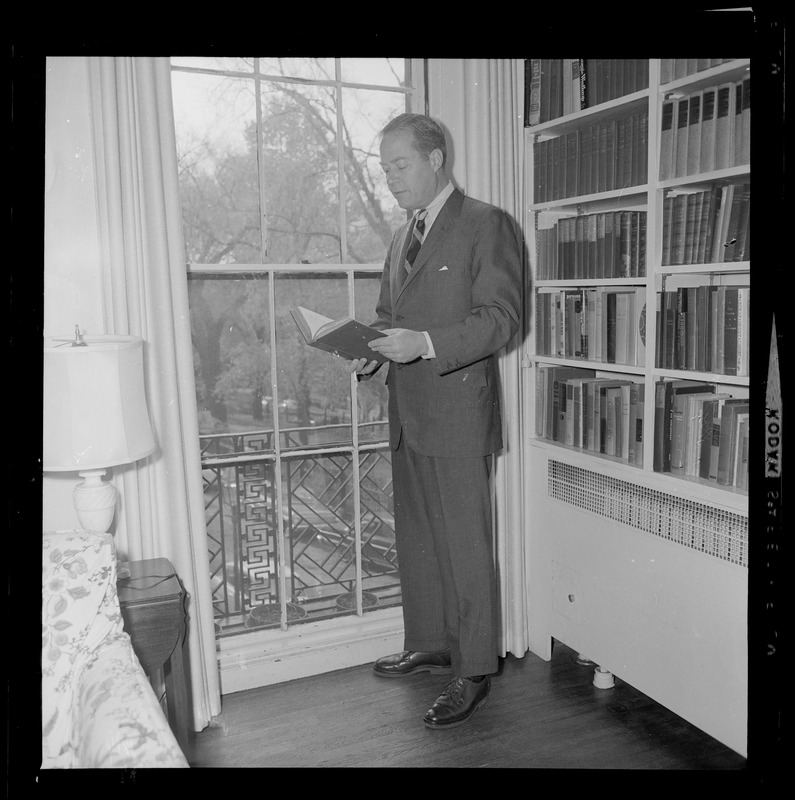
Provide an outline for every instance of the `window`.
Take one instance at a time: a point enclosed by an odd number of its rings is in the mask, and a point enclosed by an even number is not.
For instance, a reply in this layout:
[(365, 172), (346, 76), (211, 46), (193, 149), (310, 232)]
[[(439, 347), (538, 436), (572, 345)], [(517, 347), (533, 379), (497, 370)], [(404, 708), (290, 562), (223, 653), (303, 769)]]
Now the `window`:
[(379, 129), (396, 114), (422, 106), (415, 62), (403, 59), (263, 58), (172, 58), (172, 80), (185, 240), (207, 520), (218, 635), (366, 611), (401, 602), (392, 518), (391, 484), (383, 375), (358, 385), (341, 362), (304, 344), (288, 312), (300, 304), (333, 318), (348, 314), (368, 322), (374, 315), (384, 257), (394, 229), (406, 218), (386, 188), (379, 162)]

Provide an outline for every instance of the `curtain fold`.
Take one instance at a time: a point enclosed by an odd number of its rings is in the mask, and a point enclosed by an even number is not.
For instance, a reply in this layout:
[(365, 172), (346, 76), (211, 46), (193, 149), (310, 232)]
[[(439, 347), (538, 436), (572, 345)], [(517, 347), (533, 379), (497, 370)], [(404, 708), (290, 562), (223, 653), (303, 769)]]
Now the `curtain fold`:
[[(523, 61), (507, 59), (431, 59), (428, 63), (428, 113), (443, 124), (450, 133), (449, 156), (453, 182), (468, 195), (502, 208), (514, 219), (518, 236), (522, 242), (524, 150), (523, 137)], [(504, 448), (495, 460), (494, 483), (495, 548), (501, 599), (501, 656), (510, 653), (522, 657), (529, 648), (528, 612), (526, 527), (523, 514), (522, 401), (522, 323), (519, 333), (500, 356), (500, 372), (503, 408)]]
[(188, 646), (194, 728), (201, 731), (221, 709), (203, 497), (186, 272), (170, 80), (170, 66), (168, 58), (91, 57), (89, 67), (102, 267), (102, 294), (106, 333), (138, 335), (144, 339), (144, 363), (149, 411), (158, 447), (155, 453), (143, 461), (113, 471), (120, 497), (115, 533), (120, 556), (132, 559), (167, 557), (176, 570), (188, 595)]

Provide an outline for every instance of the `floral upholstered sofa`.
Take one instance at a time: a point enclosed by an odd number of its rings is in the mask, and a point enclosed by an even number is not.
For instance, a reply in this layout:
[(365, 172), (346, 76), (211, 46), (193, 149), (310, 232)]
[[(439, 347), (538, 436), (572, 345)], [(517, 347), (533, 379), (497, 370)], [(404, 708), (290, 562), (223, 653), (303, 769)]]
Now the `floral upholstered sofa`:
[(116, 560), (114, 542), (110, 534), (81, 531), (50, 532), (43, 534), (42, 617), (42, 768), (133, 768), (189, 766), (153, 690), (133, 650), (129, 635), (124, 630), (116, 589)]

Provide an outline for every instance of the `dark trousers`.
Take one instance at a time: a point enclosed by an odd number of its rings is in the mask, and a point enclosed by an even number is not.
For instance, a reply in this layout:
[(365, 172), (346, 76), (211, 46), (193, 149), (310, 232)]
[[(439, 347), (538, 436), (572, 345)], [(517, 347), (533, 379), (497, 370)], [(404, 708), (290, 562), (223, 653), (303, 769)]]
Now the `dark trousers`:
[(488, 674), (497, 672), (497, 596), (493, 549), (489, 472), (491, 456), (466, 458), (436, 458), (421, 455), (408, 448), (404, 436), (392, 457), (396, 542), (401, 580), (406, 650), (429, 651), (450, 650), (454, 674), (461, 676)]

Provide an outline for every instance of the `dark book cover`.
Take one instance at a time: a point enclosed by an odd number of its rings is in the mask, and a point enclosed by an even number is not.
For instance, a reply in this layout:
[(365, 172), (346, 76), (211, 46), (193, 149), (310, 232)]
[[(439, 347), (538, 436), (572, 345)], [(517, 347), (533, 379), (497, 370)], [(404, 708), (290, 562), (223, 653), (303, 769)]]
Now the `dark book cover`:
[(674, 197), (670, 195), (665, 195), (663, 202), (663, 218), (662, 241), (662, 248), (661, 265), (666, 266), (671, 264), (671, 252), (674, 206)]
[(624, 169), (624, 154), (626, 150), (626, 133), (627, 131), (626, 118), (619, 118), (615, 124), (615, 152), (614, 156), (615, 172), (614, 176), (615, 184), (615, 188), (624, 188), (629, 185), (628, 176), (625, 176)]
[(374, 360), (381, 364), (388, 360), (386, 357), (370, 349), (366, 343), (386, 334), (349, 317), (333, 320), (301, 307), (291, 308), (291, 315), (304, 338), (309, 345), (349, 360), (364, 358), (369, 361)]
[(639, 277), (640, 248), (640, 220), (641, 212), (631, 212), (630, 225), (630, 268), (629, 277)]
[(709, 296), (709, 286), (698, 286), (696, 290), (695, 338), (696, 342), (696, 358), (695, 369), (700, 372), (704, 372), (708, 370), (709, 337), (710, 333), (708, 300)]
[(687, 173), (688, 130), (689, 97), (678, 99), (676, 109), (676, 126), (677, 130), (676, 137), (675, 170), (675, 177), (684, 177)]
[(727, 375), (737, 375), (738, 329), (738, 288), (730, 286), (726, 288), (724, 304), (723, 331), (723, 363), (721, 373)]
[(688, 130), (687, 137), (688, 143), (687, 156), (686, 175), (692, 175), (698, 173), (701, 169), (701, 108), (702, 96), (700, 92), (696, 92), (690, 96), (688, 112)]
[(743, 163), (743, 120), (742, 116), (743, 98), (743, 81), (741, 80), (735, 84), (734, 91), (735, 100), (734, 113), (734, 137), (733, 160), (733, 165), (739, 165)]
[(713, 87), (704, 90), (702, 99), (701, 114), (701, 140), (700, 144), (701, 154), (701, 171), (708, 172), (715, 169), (715, 158), (716, 110), (717, 88)]
[(581, 135), (579, 141), (580, 151), (578, 165), (578, 190), (580, 195), (586, 195), (592, 193), (591, 176), (592, 140), (593, 140), (592, 125), (588, 125), (581, 130)]
[(675, 130), (674, 123), (674, 112), (675, 102), (672, 98), (663, 102), (661, 118), (660, 159), (659, 176), (660, 180), (664, 180), (674, 177)]
[(685, 287), (679, 287), (676, 291), (676, 320), (675, 335), (674, 358), (673, 368), (680, 370), (686, 369), (687, 337), (688, 295)]
[(697, 205), (697, 192), (693, 192), (686, 195), (685, 226), (685, 237), (684, 251), (681, 264), (692, 264), (695, 234)]
[(525, 59), (525, 125), (530, 126), (537, 125), (541, 121), (540, 117), (541, 105), (541, 59)]
[(751, 152), (750, 146), (751, 128), (751, 120), (750, 115), (751, 111), (750, 76), (743, 79), (742, 99), (741, 130), (741, 144), (738, 164), (749, 164)]
[(715, 163), (715, 169), (722, 169), (732, 166), (734, 153), (733, 144), (734, 121), (733, 117), (734, 89), (733, 84), (724, 84), (718, 87), (716, 104)]
[(552, 139), (552, 163), (551, 167), (552, 185), (552, 191), (551, 200), (558, 200), (562, 198), (565, 187), (565, 179), (561, 180), (565, 167), (565, 160), (562, 163), (562, 155), (565, 159), (565, 143), (563, 137), (559, 136)]
[(701, 263), (699, 260), (699, 250), (702, 240), (702, 232), (703, 220), (703, 205), (705, 192), (700, 191), (695, 193), (696, 197), (695, 204), (693, 242), (693, 248), (690, 257), (690, 261), (686, 263), (694, 264)]
[(639, 221), (638, 226), (638, 235), (639, 239), (638, 246), (638, 277), (647, 277), (647, 212), (638, 212)]
[(578, 186), (579, 166), (578, 162), (579, 142), (579, 130), (566, 133), (566, 198), (573, 197), (578, 194)]
[(599, 271), (596, 278), (614, 278), (616, 275), (615, 271), (616, 251), (615, 213), (611, 211), (606, 211), (602, 216), (604, 217), (605, 229), (605, 251)]

